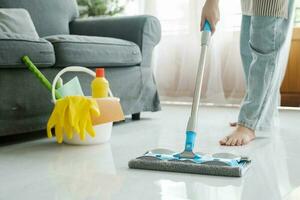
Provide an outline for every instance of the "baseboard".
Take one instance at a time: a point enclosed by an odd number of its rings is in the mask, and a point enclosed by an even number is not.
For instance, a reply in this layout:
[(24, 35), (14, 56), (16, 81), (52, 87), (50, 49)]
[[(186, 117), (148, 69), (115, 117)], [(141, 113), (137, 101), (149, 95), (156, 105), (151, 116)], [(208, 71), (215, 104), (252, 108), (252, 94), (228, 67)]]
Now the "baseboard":
[(281, 96), (281, 105), (283, 106), (296, 107), (300, 107), (300, 94), (298, 93), (282, 93)]

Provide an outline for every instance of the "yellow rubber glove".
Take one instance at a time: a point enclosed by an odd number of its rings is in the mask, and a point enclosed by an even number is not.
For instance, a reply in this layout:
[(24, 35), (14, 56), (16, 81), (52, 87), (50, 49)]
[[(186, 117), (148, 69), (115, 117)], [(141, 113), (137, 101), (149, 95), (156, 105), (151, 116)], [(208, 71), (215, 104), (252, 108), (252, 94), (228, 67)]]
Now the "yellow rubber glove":
[(68, 96), (62, 99), (61, 99), (56, 102), (55, 107), (49, 119), (47, 126), (47, 134), (50, 139), (52, 136), (51, 128), (55, 128), (55, 133), (58, 144), (63, 142), (63, 137), (64, 131), (68, 138), (72, 140), (74, 129), (80, 135), (80, 139), (83, 140), (85, 139), (85, 132), (87, 132), (93, 137), (96, 135), (92, 126), (91, 115), (98, 116), (100, 115), (100, 112), (97, 103), (94, 99), (88, 98), (81, 96)]
[(47, 128), (47, 134), (50, 139), (52, 136), (52, 132), (51, 130), (54, 126), (55, 128), (55, 132), (58, 143), (62, 143), (63, 139), (63, 127), (65, 123), (65, 118), (66, 112), (68, 105), (66, 102), (67, 102), (67, 99), (61, 99), (56, 102), (55, 107), (48, 121)]
[(80, 136), (80, 140), (85, 140), (85, 132), (87, 132), (93, 137), (96, 135), (92, 126), (91, 115), (95, 116), (99, 116), (100, 114), (97, 102), (93, 99), (84, 97), (85, 98), (72, 98), (72, 102), (69, 107), (69, 120), (71, 125)]

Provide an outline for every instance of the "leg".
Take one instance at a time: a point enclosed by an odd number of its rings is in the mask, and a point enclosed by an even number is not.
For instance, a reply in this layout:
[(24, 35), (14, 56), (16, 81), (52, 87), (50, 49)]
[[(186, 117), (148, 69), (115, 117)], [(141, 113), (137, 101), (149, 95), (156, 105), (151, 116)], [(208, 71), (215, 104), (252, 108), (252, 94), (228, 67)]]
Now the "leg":
[[(264, 127), (266, 128), (271, 127), (273, 120), (274, 113), (276, 113), (279, 96), (280, 86), (282, 79), (282, 75), (284, 72), (285, 66), (279, 66), (278, 61), (280, 58), (280, 52), (284, 44), (291, 19), (289, 15), (289, 19), (270, 17), (262, 17), (254, 16), (251, 20), (250, 40), (249, 44), (253, 58), (249, 69), (249, 73), (247, 89), (247, 98), (242, 105), (239, 117), (239, 125), (243, 126), (255, 131), (260, 127)], [(290, 2), (291, 6), (292, 2)]]
[[(249, 16), (243, 15), (242, 20), (241, 30), (240, 37), (240, 54), (242, 59), (242, 63), (245, 79), (246, 87), (248, 86), (249, 70), (251, 65), (252, 59), (252, 55), (251, 50), (249, 45), (250, 35), (251, 17)], [(234, 137), (230, 137), (236, 132), (222, 139), (220, 142), (221, 145), (227, 145), (225, 144), (231, 145), (232, 141)], [(239, 132), (243, 131), (243, 127), (239, 127), (237, 122), (233, 122), (235, 123), (230, 123), (230, 126), (238, 128), (234, 131), (239, 131)], [(242, 145), (243, 140), (241, 137), (240, 139), (236, 139), (237, 146), (238, 145)], [(249, 131), (249, 137), (245, 138), (245, 140), (250, 140), (253, 136), (250, 130)], [(247, 101), (248, 97), (247, 92), (244, 98), (244, 101)]]
[[(242, 18), (241, 28), (240, 39), (240, 55), (242, 60), (242, 64), (245, 78), (245, 82), (247, 86), (248, 85), (248, 81), (249, 71), (250, 65), (252, 61), (252, 56), (250, 46), (249, 48), (250, 32), (251, 16), (249, 16), (243, 15)], [(239, 124), (237, 122), (233, 122), (229, 124), (231, 127), (235, 127)], [(247, 99), (247, 94), (244, 98), (244, 100)]]
[(132, 120), (136, 121), (139, 120), (140, 120), (140, 113), (134, 113), (136, 114), (132, 114)]
[(260, 119), (257, 124), (257, 130), (270, 130), (276, 126), (279, 123), (278, 118), (278, 109), (276, 109), (280, 106), (281, 100), (280, 91), (280, 87), (282, 83), (285, 74), (286, 68), (287, 63), (286, 63), (281, 60), (286, 60), (281, 56), (286, 56), (286, 50), (289, 45), (291, 37), (289, 31), (291, 31), (290, 25), (292, 22), (292, 9), (294, 9), (294, 0), (289, 0), (289, 14), (288, 19), (284, 20), (279, 24), (279, 28), (283, 31), (278, 31), (277, 44), (280, 48), (279, 52), (278, 50), (277, 63), (276, 61), (277, 66), (274, 73), (274, 84), (270, 91), (270, 101), (265, 104), (265, 108), (261, 115)]
[[(248, 85), (249, 71), (251, 63), (253, 59), (251, 51), (249, 44), (250, 36), (251, 17), (252, 16), (247, 16), (243, 15), (242, 20), (241, 30), (240, 37), (240, 54), (242, 62), (243, 69), (245, 78), (246, 86)], [(247, 96), (244, 97), (247, 98)]]
[(290, 19), (288, 20), (282, 18), (268, 17), (261, 17), (255, 16), (251, 17), (250, 36), (249, 45), (251, 52), (253, 58), (248, 72), (247, 87), (247, 94), (245, 98), (240, 111), (238, 123), (239, 125), (235, 131), (228, 137), (219, 142), (224, 145), (241, 145), (246, 144), (255, 138), (254, 132), (257, 128), (259, 123), (269, 121), (273, 116), (274, 111), (276, 111), (277, 107), (275, 107), (273, 102), (277, 102), (277, 98), (273, 98), (278, 96), (281, 79), (282, 66), (277, 66), (280, 50), (283, 45), (287, 31), (287, 29)]

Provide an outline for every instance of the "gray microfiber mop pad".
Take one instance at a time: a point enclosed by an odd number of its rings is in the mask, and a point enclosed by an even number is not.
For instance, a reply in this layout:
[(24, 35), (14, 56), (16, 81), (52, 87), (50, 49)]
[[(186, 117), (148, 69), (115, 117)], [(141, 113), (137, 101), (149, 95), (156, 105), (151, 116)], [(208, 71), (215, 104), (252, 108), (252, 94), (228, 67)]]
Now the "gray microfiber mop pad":
[(165, 171), (185, 173), (200, 174), (211, 175), (222, 176), (237, 177), (241, 177), (246, 172), (249, 167), (250, 162), (245, 162), (240, 164), (242, 165), (238, 167), (233, 167), (220, 165), (216, 164), (195, 164), (197, 163), (178, 161), (174, 160), (170, 161), (154, 159), (149, 157), (140, 157), (130, 161), (128, 164), (129, 168), (150, 170)]

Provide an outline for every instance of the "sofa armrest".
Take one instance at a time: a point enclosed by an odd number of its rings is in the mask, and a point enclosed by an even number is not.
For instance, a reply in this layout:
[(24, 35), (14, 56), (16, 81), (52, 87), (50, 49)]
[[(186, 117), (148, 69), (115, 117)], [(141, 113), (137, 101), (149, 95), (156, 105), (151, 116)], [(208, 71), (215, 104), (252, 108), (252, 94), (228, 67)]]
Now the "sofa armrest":
[(140, 16), (116, 17), (100, 17), (89, 19), (77, 19), (70, 23), (70, 30), (71, 34), (94, 36), (110, 37), (122, 39), (136, 43), (140, 48), (143, 54), (145, 48), (153, 47), (152, 49), (158, 44), (161, 38), (161, 28), (159, 20), (155, 17), (146, 15)]

